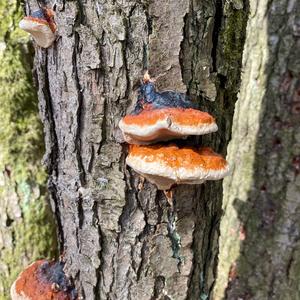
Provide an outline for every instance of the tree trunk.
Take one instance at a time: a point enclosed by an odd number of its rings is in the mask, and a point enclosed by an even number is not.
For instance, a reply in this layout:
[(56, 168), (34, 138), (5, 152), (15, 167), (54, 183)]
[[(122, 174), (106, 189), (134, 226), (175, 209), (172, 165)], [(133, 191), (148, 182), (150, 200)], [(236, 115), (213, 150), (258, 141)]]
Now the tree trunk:
[[(179, 186), (175, 192), (175, 208), (172, 212), (163, 194), (147, 181), (142, 190), (138, 189), (139, 177), (124, 164), (128, 146), (117, 143), (118, 123), (121, 117), (133, 107), (137, 93), (137, 87), (145, 69), (149, 69), (151, 75), (157, 78), (159, 89), (174, 89), (185, 92), (200, 102), (201, 108), (215, 114), (219, 127), (219, 133), (198, 140), (191, 138), (187, 140), (187, 144), (204, 143), (225, 155), (227, 143), (230, 138), (233, 109), (239, 87), (241, 59), (247, 18), (247, 1), (205, 1), (199, 0), (133, 1), (69, 1), (57, 0), (55, 5), (58, 39), (49, 50), (36, 49), (35, 67), (41, 115), (45, 130), (46, 150), (45, 161), (50, 176), (49, 187), (59, 229), (60, 248), (66, 262), (65, 272), (74, 279), (79, 295), (85, 299), (209, 299), (214, 285), (218, 248), (219, 223), (221, 214), (222, 182), (207, 183), (200, 186)], [(28, 0), (27, 14), (37, 8), (35, 1)]]
[(37, 96), (33, 86), (32, 77), (33, 49), (26, 34), (18, 29), (18, 22), (22, 16), (21, 7), (14, 1), (2, 1), (0, 5), (0, 13), (1, 17), (0, 24), (0, 103), (0, 182), (0, 300), (9, 299), (9, 288), (22, 269), (34, 260), (43, 257), (53, 258), (56, 253), (56, 239), (54, 222), (50, 207), (46, 201), (46, 179), (45, 172), (40, 164), (44, 149), (43, 145), (42, 128), (38, 115)]
[(224, 181), (224, 201), (223, 206), (226, 212), (221, 224), (220, 256), (219, 275), (216, 286), (215, 299), (300, 299), (299, 279), (300, 275), (300, 220), (299, 216), (300, 206), (300, 137), (299, 133), (300, 123), (300, 26), (299, 21), (300, 1), (284, 1), (250, 0), (251, 11), (248, 26), (243, 61), (244, 69), (240, 96), (236, 105), (233, 128), (233, 137), (228, 150), (228, 159), (234, 163), (233, 174)]

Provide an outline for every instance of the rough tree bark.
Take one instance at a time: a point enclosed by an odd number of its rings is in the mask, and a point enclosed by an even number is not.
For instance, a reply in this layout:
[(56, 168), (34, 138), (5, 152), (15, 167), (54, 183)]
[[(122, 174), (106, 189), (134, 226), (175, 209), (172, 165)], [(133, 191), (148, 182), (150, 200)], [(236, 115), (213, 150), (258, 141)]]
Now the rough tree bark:
[[(227, 144), (230, 138), (233, 109), (239, 87), (241, 61), (248, 7), (247, 1), (235, 0), (230, 1), (176, 0), (160, 1), (84, 0), (72, 1), (58, 0), (46, 3), (56, 11), (55, 20), (58, 26), (58, 39), (49, 50), (36, 49), (35, 68), (42, 120), (44, 124), (46, 147), (45, 163), (50, 176), (49, 187), (52, 197), (52, 205), (57, 219), (60, 247), (66, 261), (65, 272), (74, 279), (79, 295), (85, 299), (210, 299), (216, 275), (219, 227), (221, 212), (222, 182), (207, 183), (201, 186), (182, 186), (175, 189), (175, 209), (171, 212), (162, 192), (158, 192), (153, 185), (146, 182), (142, 191), (138, 190), (139, 177), (123, 165), (128, 146), (117, 143), (117, 125), (120, 118), (133, 107), (136, 97), (137, 87), (145, 69), (149, 69), (151, 75), (158, 78), (157, 82), (160, 89), (173, 89), (186, 92), (199, 101), (202, 109), (209, 111), (217, 117), (219, 132), (201, 140), (189, 139), (188, 144), (203, 142), (225, 155)], [(37, 1), (27, 0), (27, 13), (37, 8)]]
[(241, 91), (236, 106), (233, 127), (233, 137), (228, 150), (228, 157), (234, 164), (233, 174), (224, 181), (224, 209), (226, 213), (221, 224), (220, 255), (220, 264), (218, 268), (218, 278), (215, 291), (215, 299), (300, 299), (300, 288), (299, 284), (300, 268), (300, 139), (299, 131), (300, 125), (300, 31), (299, 17), (300, 13), (300, 1), (284, 1), (250, 0), (251, 7), (243, 60), (243, 71)]

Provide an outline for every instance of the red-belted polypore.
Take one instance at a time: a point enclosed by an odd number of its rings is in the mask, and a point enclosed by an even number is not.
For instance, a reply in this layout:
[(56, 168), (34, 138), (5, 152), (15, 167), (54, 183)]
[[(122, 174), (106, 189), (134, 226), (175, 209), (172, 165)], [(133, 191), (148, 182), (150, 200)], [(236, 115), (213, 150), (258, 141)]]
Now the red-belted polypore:
[(164, 108), (149, 110), (144, 110), (138, 114), (127, 115), (120, 121), (119, 126), (123, 133), (125, 141), (131, 144), (147, 144), (179, 138), (184, 138), (191, 135), (201, 135), (217, 131), (218, 128), (213, 117), (207, 113), (190, 108), (168, 107), (170, 108)]
[(11, 299), (14, 300), (73, 300), (77, 299), (77, 293), (66, 276), (63, 271), (63, 263), (59, 262), (43, 260), (38, 260), (27, 267), (18, 277), (11, 287)]
[(55, 13), (50, 9), (42, 8), (32, 13), (30, 16), (26, 16), (19, 22), (19, 27), (25, 31), (30, 33), (38, 45), (43, 48), (47, 48), (51, 46), (54, 41), (56, 37), (55, 36), (56, 26), (53, 19)]
[(154, 81), (150, 79), (149, 73), (146, 73), (140, 89), (136, 105), (134, 111), (120, 120), (119, 125), (124, 137), (125, 141), (131, 144), (150, 144), (162, 141), (166, 141), (178, 138), (185, 138), (190, 135), (202, 135), (217, 131), (218, 128), (214, 118), (209, 114), (196, 109), (195, 103), (185, 94), (174, 91), (157, 92), (155, 88)]
[(134, 145), (130, 145), (129, 149), (129, 153), (126, 159), (126, 163), (139, 174), (146, 178), (152, 183), (156, 185), (159, 190), (167, 190), (176, 184), (200, 184), (207, 180), (216, 180), (221, 179), (227, 175), (229, 171), (229, 166), (225, 159), (220, 155), (214, 152), (211, 148), (205, 147), (200, 148), (188, 147), (179, 147), (174, 144), (164, 145), (159, 144), (155, 145), (143, 146)]

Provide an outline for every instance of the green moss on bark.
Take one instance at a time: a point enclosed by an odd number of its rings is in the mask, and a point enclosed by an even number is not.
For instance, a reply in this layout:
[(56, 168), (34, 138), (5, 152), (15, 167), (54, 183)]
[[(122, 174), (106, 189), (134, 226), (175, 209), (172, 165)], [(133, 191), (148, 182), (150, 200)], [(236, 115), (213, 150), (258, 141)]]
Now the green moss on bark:
[(242, 57), (246, 33), (246, 27), (248, 16), (248, 12), (249, 10), (247, 1), (243, 1), (246, 3), (236, 3), (237, 1), (226, 1), (224, 5), (223, 14), (224, 12), (224, 22), (220, 36), (220, 42), (223, 47), (219, 47), (219, 51), (220, 51), (217, 62), (218, 68), (218, 73), (223, 75), (228, 79), (225, 83), (226, 90), (228, 90), (235, 94), (239, 91), (240, 83), (240, 73), (236, 70), (241, 68)]
[(55, 230), (51, 213), (46, 200), (47, 196), (45, 186), (46, 177), (45, 172), (41, 166), (41, 161), (44, 150), (41, 125), (38, 115), (37, 96), (33, 85), (31, 72), (32, 66), (33, 49), (28, 41), (28, 35), (18, 28), (18, 23), (22, 15), (22, 11), (16, 1), (6, 1), (0, 2), (0, 87), (0, 128), (0, 167), (3, 174), (0, 178), (0, 300), (9, 299), (9, 287), (20, 271), (30, 262), (40, 257), (53, 257), (56, 251)]

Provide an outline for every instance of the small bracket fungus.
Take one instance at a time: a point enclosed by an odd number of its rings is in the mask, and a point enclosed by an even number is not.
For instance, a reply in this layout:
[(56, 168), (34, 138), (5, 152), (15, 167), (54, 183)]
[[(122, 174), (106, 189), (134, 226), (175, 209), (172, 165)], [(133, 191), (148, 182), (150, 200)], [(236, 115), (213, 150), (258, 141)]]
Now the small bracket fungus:
[(77, 299), (77, 293), (64, 273), (63, 268), (64, 264), (60, 262), (49, 262), (46, 260), (38, 260), (26, 268), (19, 276), (13, 284), (11, 288), (11, 299), (14, 300), (73, 300)]
[(175, 184), (200, 184), (207, 180), (216, 180), (221, 179), (229, 173), (229, 166), (225, 159), (218, 154), (214, 152), (211, 148), (205, 147), (197, 149), (192, 147), (184, 147), (180, 148), (173, 144), (168, 145), (158, 145), (144, 146), (130, 145), (129, 154), (126, 159), (126, 163), (137, 172), (154, 184), (161, 190), (168, 190)]
[(55, 36), (56, 26), (53, 19), (55, 13), (50, 9), (42, 8), (32, 13), (30, 16), (26, 16), (19, 22), (19, 27), (25, 31), (30, 33), (38, 45), (43, 48), (47, 48), (51, 46), (54, 41), (56, 37)]
[(213, 117), (207, 113), (194, 109), (195, 106), (185, 94), (179, 93), (172, 91), (168, 91), (160, 93), (156, 92), (154, 84), (147, 72), (144, 77), (144, 82), (141, 87), (136, 106), (134, 112), (120, 120), (119, 125), (124, 137), (125, 141), (131, 144), (138, 144), (142, 145), (149, 144), (161, 141), (167, 141), (176, 138), (185, 138), (190, 135), (201, 135), (217, 131), (218, 128)]

